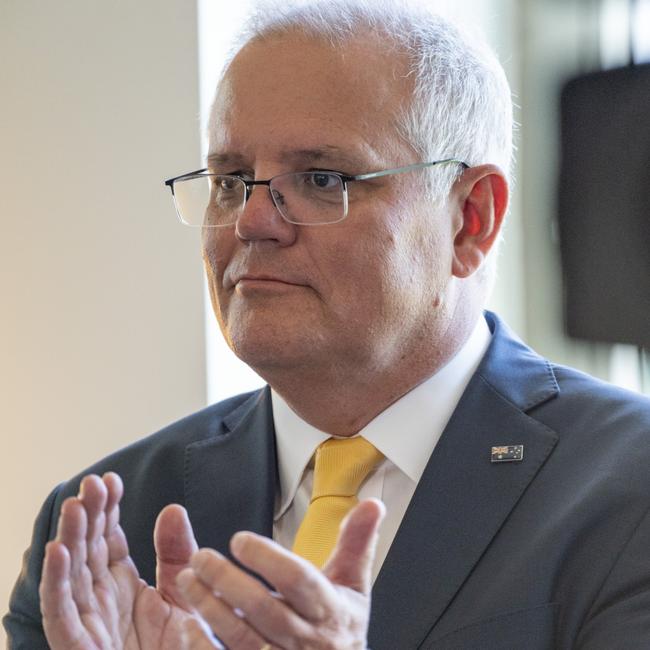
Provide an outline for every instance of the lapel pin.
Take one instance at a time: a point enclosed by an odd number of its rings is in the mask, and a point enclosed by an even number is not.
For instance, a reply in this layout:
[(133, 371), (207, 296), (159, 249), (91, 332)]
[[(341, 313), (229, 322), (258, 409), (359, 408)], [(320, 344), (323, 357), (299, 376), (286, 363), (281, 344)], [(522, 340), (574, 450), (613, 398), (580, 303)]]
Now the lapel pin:
[(491, 449), (491, 463), (512, 462), (519, 462), (523, 460), (524, 445), (510, 445), (508, 446), (493, 446)]

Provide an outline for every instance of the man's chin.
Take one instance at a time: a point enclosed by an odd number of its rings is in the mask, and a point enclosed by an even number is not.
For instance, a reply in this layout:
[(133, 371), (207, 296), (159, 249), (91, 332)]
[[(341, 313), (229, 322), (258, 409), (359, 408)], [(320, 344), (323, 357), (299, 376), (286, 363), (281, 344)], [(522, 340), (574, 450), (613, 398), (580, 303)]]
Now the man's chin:
[(265, 341), (245, 342), (235, 340), (231, 341), (231, 348), (237, 357), (267, 381), (271, 382), (271, 376), (283, 371), (293, 373), (298, 368), (313, 363), (314, 359), (309, 357), (305, 349), (300, 346), (288, 345), (283, 345), (282, 349), (278, 349), (278, 344), (273, 341)]

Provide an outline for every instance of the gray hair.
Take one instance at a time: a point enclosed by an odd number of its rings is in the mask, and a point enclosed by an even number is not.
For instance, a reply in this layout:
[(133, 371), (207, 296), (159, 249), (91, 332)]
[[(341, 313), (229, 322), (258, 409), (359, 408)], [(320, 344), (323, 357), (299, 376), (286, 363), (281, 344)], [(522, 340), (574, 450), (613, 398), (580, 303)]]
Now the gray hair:
[[(512, 134), (513, 126), (511, 93), (503, 70), (495, 55), (477, 35), (468, 35), (457, 25), (421, 5), (405, 0), (310, 0), (299, 2), (258, 1), (240, 34), (229, 60), (248, 42), (292, 33), (296, 31), (328, 41), (334, 47), (340, 47), (366, 33), (377, 34), (388, 51), (405, 54), (408, 61), (408, 75), (414, 78), (413, 100), (396, 118), (399, 135), (426, 161), (453, 157), (462, 160), (471, 166), (486, 163), (495, 163), (509, 178), (512, 161)], [(431, 174), (431, 190), (439, 199), (446, 197), (460, 170), (454, 166), (447, 166)]]

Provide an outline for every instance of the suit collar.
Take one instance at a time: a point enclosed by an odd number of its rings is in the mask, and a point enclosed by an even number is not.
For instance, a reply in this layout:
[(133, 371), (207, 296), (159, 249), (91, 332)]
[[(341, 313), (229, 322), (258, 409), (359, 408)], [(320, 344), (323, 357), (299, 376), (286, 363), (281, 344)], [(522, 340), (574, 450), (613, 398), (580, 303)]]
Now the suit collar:
[[(428, 463), (374, 587), (369, 646), (379, 648), (418, 647), (440, 618), (556, 444), (557, 435), (525, 412), (558, 394), (558, 387), (549, 364), (512, 335), (494, 315), (486, 314), (493, 336), (492, 343), (457, 407)], [(489, 461), (491, 446), (524, 444), (524, 461), (515, 463), (494, 464)]]
[(550, 363), (527, 346), (493, 313), (485, 311), (485, 317), (492, 334), (492, 342), (477, 372), (497, 393), (525, 412), (556, 396), (559, 392), (559, 387)]

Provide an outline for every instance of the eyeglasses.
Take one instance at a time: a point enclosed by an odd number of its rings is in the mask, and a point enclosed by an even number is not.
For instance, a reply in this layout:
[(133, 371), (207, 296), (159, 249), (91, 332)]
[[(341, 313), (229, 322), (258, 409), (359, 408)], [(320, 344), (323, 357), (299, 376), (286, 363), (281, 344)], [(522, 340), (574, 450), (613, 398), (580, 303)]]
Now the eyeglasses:
[(342, 221), (348, 214), (348, 183), (418, 170), (438, 165), (455, 164), (465, 169), (470, 166), (456, 158), (436, 161), (417, 163), (397, 168), (356, 175), (347, 175), (337, 172), (324, 170), (284, 173), (265, 180), (250, 180), (234, 175), (214, 174), (205, 168), (166, 180), (165, 185), (170, 187), (179, 219), (185, 225), (197, 227), (224, 227), (234, 225), (241, 214), (254, 186), (267, 185), (273, 203), (282, 217), (289, 223), (310, 226), (333, 224)]

